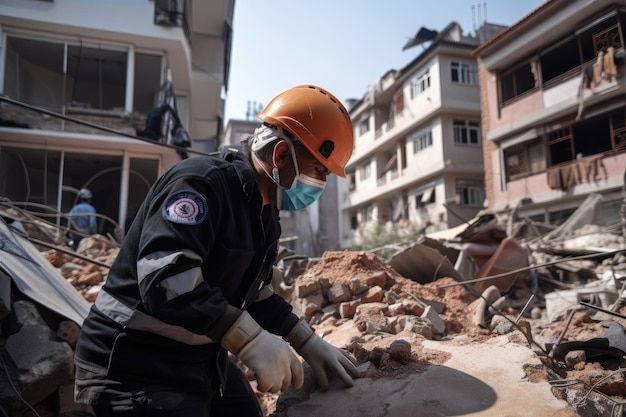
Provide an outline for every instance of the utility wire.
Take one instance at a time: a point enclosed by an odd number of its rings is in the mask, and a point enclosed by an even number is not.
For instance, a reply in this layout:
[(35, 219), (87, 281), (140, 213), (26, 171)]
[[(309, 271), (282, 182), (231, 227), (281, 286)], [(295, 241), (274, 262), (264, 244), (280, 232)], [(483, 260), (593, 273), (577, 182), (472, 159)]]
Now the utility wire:
[(105, 132), (124, 137), (142, 141), (154, 145), (164, 147), (182, 152), (192, 153), (207, 156), (214, 156), (216, 152), (209, 153), (198, 151), (191, 149), (159, 142), (153, 140), (106, 127), (64, 115), (16, 100), (0, 94), (0, 101), (4, 102), (24, 108), (37, 112), (75, 123)]
[(614, 255), (621, 252), (625, 252), (625, 249), (617, 249), (612, 251), (602, 252), (596, 252), (589, 254), (566, 258), (559, 259), (554, 261), (548, 262), (541, 264), (533, 265), (506, 272), (490, 276), (479, 278), (461, 281), (451, 284), (442, 285), (438, 288), (445, 288), (462, 285), (471, 284), (479, 282), (487, 281), (512, 275), (517, 273), (557, 264), (572, 261), (597, 257), (599, 256)]

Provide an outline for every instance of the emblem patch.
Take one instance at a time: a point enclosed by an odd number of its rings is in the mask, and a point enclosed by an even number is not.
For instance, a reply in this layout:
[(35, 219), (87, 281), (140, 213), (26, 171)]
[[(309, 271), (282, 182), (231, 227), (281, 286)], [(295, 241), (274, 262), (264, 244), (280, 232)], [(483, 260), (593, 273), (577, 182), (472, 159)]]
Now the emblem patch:
[(162, 214), (166, 220), (176, 223), (190, 225), (196, 225), (204, 221), (207, 216), (207, 204), (205, 198), (197, 192), (192, 190), (183, 190), (175, 193), (169, 196), (163, 209)]

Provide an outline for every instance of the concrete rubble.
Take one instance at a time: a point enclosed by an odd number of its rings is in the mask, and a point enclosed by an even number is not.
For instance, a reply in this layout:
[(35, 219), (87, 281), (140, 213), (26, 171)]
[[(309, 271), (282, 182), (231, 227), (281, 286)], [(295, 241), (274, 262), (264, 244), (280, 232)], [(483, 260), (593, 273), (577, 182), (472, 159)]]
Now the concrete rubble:
[[(515, 218), (502, 219), (486, 213), (459, 230), (419, 236), (415, 240), (369, 251), (328, 251), (318, 258), (305, 258), (283, 249), (275, 268), (274, 289), (289, 300), (298, 315), (304, 316), (321, 337), (353, 354), (362, 373), (351, 388), (343, 388), (339, 381), (332, 381), (328, 392), (319, 391), (306, 364), (306, 385), (298, 390), (291, 388), (279, 395), (256, 393), (268, 417), (293, 417), (313, 415), (374, 416), (545, 416), (568, 417), (622, 416), (626, 397), (624, 376), (626, 347), (626, 248), (616, 203), (593, 195), (559, 227)], [(0, 207), (0, 225), (7, 224), (14, 247), (32, 246), (41, 256), (35, 261), (48, 264), (41, 270), (62, 288), (71, 287), (81, 301), (68, 297), (70, 306), (62, 309), (51, 301), (37, 296), (37, 290), (15, 270), (0, 263), (0, 333), (4, 371), (0, 373), (0, 402), (9, 415), (26, 416), (32, 406), (42, 415), (92, 415), (89, 409), (71, 402), (72, 350), (82, 321), (80, 316), (94, 300), (120, 247), (106, 237), (97, 235), (85, 238), (75, 254), (49, 223), (38, 223), (24, 209)], [(0, 251), (16, 253), (10, 243), (3, 242)]]

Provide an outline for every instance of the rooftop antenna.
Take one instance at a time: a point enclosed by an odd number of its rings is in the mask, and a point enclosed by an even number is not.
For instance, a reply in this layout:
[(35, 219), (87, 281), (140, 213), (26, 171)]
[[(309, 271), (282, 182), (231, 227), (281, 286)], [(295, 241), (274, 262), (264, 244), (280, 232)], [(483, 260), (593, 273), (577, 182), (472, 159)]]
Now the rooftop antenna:
[(473, 5), (471, 6), (472, 14), (472, 27), (473, 31), (476, 31), (476, 24), (475, 9), (475, 5)]
[(249, 99), (247, 102), (247, 109), (245, 115), (246, 113), (246, 120), (250, 120), (251, 116), (251, 103)]
[(475, 32), (482, 26), (486, 23), (487, 19), (487, 7), (485, 2), (482, 6), (482, 14), (481, 11), (481, 4), (472, 5), (472, 19), (473, 29)]

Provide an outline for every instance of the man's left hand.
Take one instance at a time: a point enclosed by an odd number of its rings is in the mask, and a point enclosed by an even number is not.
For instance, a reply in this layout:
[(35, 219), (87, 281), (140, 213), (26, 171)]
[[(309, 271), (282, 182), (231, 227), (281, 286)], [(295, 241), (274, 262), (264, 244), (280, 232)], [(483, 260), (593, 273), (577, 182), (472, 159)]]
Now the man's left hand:
[(355, 365), (354, 361), (348, 353), (330, 344), (316, 334), (312, 330), (302, 318), (285, 338), (307, 362), (311, 367), (318, 383), (323, 390), (328, 390), (328, 379), (325, 369), (327, 367), (337, 376), (341, 379), (344, 384), (349, 387), (353, 386), (353, 378), (358, 377), (359, 373)]

